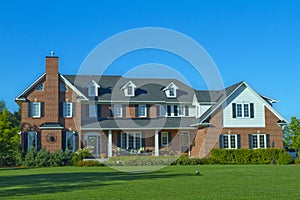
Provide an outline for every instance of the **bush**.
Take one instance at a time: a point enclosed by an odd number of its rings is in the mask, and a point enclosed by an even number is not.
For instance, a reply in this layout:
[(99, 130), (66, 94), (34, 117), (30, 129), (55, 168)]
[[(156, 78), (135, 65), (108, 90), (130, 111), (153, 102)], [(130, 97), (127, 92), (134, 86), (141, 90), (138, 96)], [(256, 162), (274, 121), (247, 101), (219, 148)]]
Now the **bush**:
[(219, 149), (212, 149), (210, 158), (215, 160), (217, 162), (215, 163), (226, 164), (270, 164), (274, 162), (274, 163), (283, 164), (289, 164), (293, 162), (291, 156), (283, 149), (237, 149), (233, 150)]
[(300, 157), (299, 157), (297, 158), (296, 158), (294, 162), (296, 163), (294, 164), (300, 164)]
[(78, 149), (71, 157), (71, 164), (75, 166), (79, 164), (78, 163), (79, 161), (83, 161), (84, 158), (87, 158), (92, 156), (92, 155), (88, 149), (84, 148), (85, 149)]
[(123, 156), (119, 157), (111, 157), (106, 163), (107, 165), (114, 166), (150, 166), (169, 165), (174, 162), (176, 161), (176, 157), (172, 156), (161, 156), (157, 157), (149, 156)]
[(23, 166), (27, 167), (31, 167), (36, 166), (36, 162), (35, 157), (36, 159), (37, 152), (34, 147), (33, 148), (32, 146), (26, 154), (23, 162)]

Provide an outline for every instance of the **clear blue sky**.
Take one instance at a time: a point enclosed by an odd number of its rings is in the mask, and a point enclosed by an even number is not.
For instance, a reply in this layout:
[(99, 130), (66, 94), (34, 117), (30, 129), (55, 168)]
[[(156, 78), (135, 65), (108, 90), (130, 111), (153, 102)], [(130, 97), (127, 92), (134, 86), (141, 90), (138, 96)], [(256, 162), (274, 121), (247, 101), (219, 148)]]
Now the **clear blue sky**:
[[(142, 27), (162, 27), (172, 29), (183, 33), (191, 37), (201, 44), (211, 56), (221, 73), (225, 86), (244, 80), (258, 92), (281, 101), (274, 107), (288, 119), (292, 116), (300, 116), (300, 107), (298, 102), (300, 98), (299, 84), (300, 66), (300, 1), (186, 1), (83, 1), (79, 3), (71, 1), (2, 1), (0, 8), (0, 55), (1, 59), (0, 98), (4, 100), (11, 111), (15, 111), (18, 107), (13, 99), (44, 72), (45, 58), (53, 49), (60, 58), (60, 73), (65, 74), (76, 74), (82, 62), (91, 50), (102, 41), (115, 34), (130, 29)], [(120, 59), (115, 66), (107, 73), (114, 74), (123, 74), (125, 66), (154, 62), (171, 65), (176, 63), (168, 56), (155, 51), (132, 55)], [(205, 88), (205, 86), (194, 84), (198, 89)]]

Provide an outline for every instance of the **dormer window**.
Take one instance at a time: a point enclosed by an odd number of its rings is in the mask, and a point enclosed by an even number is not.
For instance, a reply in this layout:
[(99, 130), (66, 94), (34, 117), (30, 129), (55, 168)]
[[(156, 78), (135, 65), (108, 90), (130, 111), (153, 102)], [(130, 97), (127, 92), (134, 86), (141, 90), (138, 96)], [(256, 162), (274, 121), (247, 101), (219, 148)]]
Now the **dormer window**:
[(134, 97), (135, 95), (135, 90), (137, 86), (132, 82), (130, 80), (128, 83), (124, 85), (121, 89), (124, 90), (124, 95), (127, 97)]
[(168, 99), (169, 98), (176, 98), (177, 96), (177, 91), (178, 87), (172, 82), (162, 90), (165, 92), (165, 93)]
[(91, 96), (98, 96), (98, 90), (100, 87), (94, 80), (92, 81), (88, 84), (88, 95)]

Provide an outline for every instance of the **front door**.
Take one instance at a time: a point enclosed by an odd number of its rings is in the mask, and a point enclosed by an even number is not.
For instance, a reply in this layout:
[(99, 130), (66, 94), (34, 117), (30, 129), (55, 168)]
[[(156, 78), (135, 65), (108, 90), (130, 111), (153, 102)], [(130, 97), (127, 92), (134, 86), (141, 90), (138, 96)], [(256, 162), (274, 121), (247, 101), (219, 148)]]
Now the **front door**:
[(190, 139), (189, 132), (182, 132), (180, 133), (181, 145), (181, 153), (189, 153)]
[(99, 133), (86, 133), (84, 136), (84, 138), (85, 148), (89, 149), (93, 156), (95, 157), (99, 157), (100, 152), (101, 148), (101, 138)]

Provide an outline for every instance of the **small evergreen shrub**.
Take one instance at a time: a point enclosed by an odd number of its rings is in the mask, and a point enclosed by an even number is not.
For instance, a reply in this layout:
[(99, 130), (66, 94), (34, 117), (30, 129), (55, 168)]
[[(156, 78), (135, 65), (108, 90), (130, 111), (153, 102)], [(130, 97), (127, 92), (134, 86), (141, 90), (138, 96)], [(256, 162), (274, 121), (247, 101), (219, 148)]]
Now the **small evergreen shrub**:
[(94, 160), (81, 160), (77, 162), (77, 166), (84, 167), (99, 166), (105, 166), (104, 164), (99, 162), (100, 161)]

